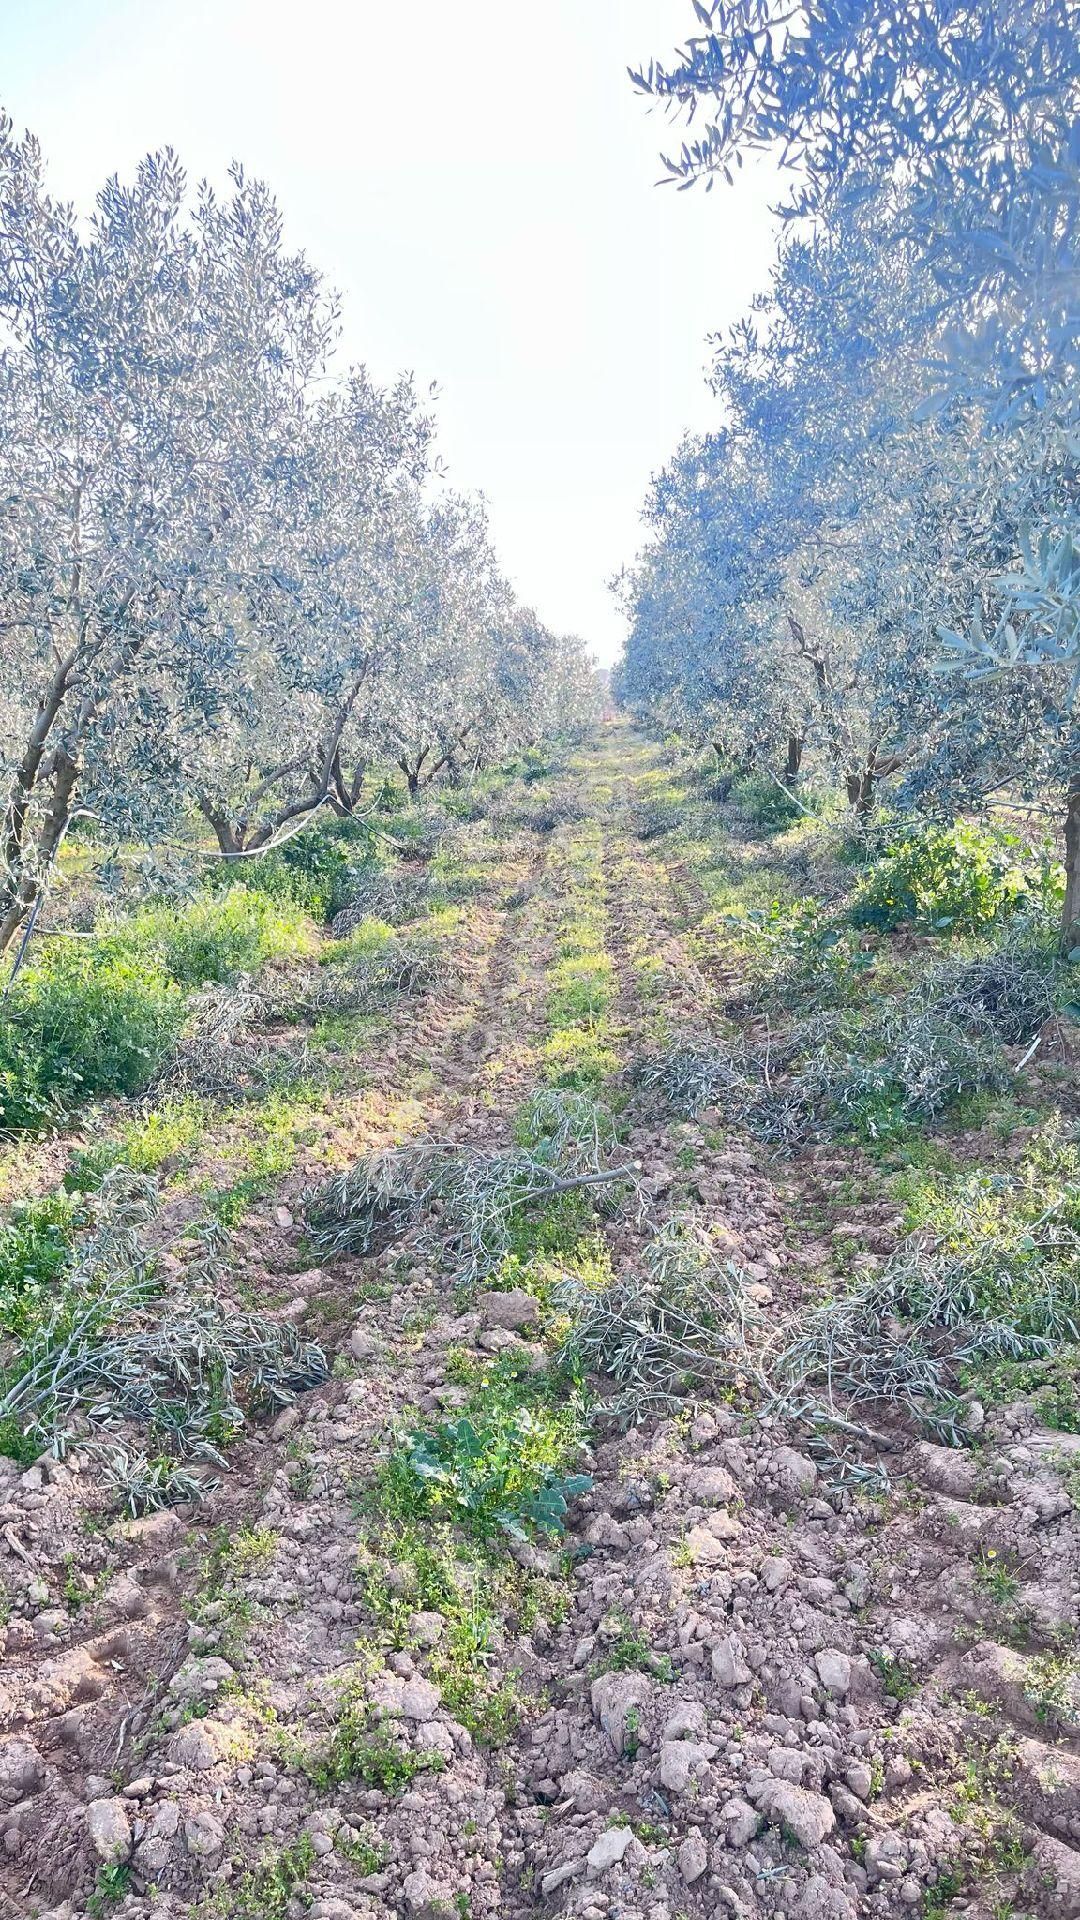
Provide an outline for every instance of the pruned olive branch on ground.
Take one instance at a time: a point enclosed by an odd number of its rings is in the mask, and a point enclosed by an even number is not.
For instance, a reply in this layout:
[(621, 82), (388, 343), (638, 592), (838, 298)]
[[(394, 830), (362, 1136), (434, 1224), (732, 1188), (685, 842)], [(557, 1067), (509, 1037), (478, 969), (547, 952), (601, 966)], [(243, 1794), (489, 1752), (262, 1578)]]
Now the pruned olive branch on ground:
[(446, 1142), (423, 1141), (369, 1155), (307, 1197), (306, 1216), (315, 1251), (322, 1258), (371, 1253), (411, 1230), (419, 1253), (451, 1268), (458, 1283), (472, 1283), (493, 1271), (512, 1249), (517, 1218), (569, 1193), (588, 1192), (601, 1209), (610, 1208), (629, 1193), (642, 1206), (635, 1166), (627, 1159), (611, 1164), (615, 1141), (610, 1119), (583, 1094), (550, 1090), (534, 1095), (519, 1131), (520, 1144), (496, 1150), (462, 1147)]
[(781, 1036), (770, 1032), (764, 1042), (726, 1046), (691, 1039), (639, 1062), (634, 1072), (638, 1084), (657, 1093), (677, 1110), (694, 1116), (712, 1105), (762, 1144), (779, 1147), (805, 1143), (862, 1123), (875, 1102), (895, 1104), (907, 1120), (932, 1122), (967, 1093), (1007, 1090), (1015, 1075), (998, 1043), (985, 1029), (972, 1031), (944, 1007), (920, 998), (883, 1002), (860, 1022), (844, 1011), (824, 1010), (798, 1023)]
[(419, 917), (436, 890), (432, 875), (426, 870), (419, 872), (390, 868), (355, 874), (350, 886), (348, 901), (334, 917), (331, 930), (335, 937), (342, 938), (353, 932), (367, 920), (373, 919), (394, 925)]
[(275, 1018), (291, 1020), (313, 1020), (332, 1013), (375, 1013), (395, 999), (413, 997), (449, 983), (459, 970), (451, 955), (437, 943), (397, 941), (380, 952), (331, 963), (314, 971), (297, 986), (284, 989), (268, 1007)]
[(632, 1424), (672, 1408), (695, 1385), (761, 1385), (753, 1355), (761, 1340), (761, 1317), (747, 1290), (747, 1278), (733, 1262), (720, 1260), (705, 1231), (691, 1222), (675, 1220), (662, 1229), (646, 1247), (642, 1271), (625, 1270), (600, 1290), (570, 1270), (555, 1287), (555, 1301), (570, 1320), (561, 1358), (591, 1373), (606, 1375), (618, 1388), (607, 1409), (621, 1423)]
[(190, 997), (185, 1023), (172, 1054), (143, 1096), (148, 1104), (164, 1098), (197, 1095), (209, 1097), (234, 1095), (248, 1080), (259, 1085), (276, 1056), (276, 1049), (269, 1049), (254, 1040), (250, 1030), (263, 1013), (263, 997), (248, 975), (242, 973), (235, 981), (208, 986)]
[(95, 1219), (61, 1285), (52, 1314), (9, 1361), (0, 1380), (0, 1424), (17, 1427), (32, 1446), (62, 1454), (75, 1430), (121, 1435), (131, 1423), (148, 1434), (158, 1453), (152, 1462), (121, 1447), (96, 1449), (114, 1479), (160, 1492), (172, 1484), (173, 1498), (191, 1497), (178, 1489), (194, 1479), (187, 1469), (176, 1478), (166, 1469), (188, 1458), (226, 1466), (222, 1449), (245, 1422), (245, 1407), (279, 1407), (328, 1376), (325, 1356), (289, 1323), (222, 1310), (207, 1287), (212, 1278), (221, 1279), (210, 1240), (180, 1278), (161, 1288), (147, 1235), (157, 1209), (157, 1184), (122, 1167), (108, 1173), (94, 1202)]
[[(1061, 1221), (1048, 1223), (1045, 1233), (1025, 1236), (1022, 1261), (1041, 1251), (1053, 1266), (1040, 1286), (1023, 1266), (1025, 1313), (1012, 1323), (985, 1305), (994, 1275), (973, 1269), (971, 1261), (913, 1236), (884, 1271), (829, 1300), (766, 1320), (741, 1267), (721, 1257), (706, 1229), (693, 1220), (675, 1218), (646, 1247), (641, 1268), (626, 1270), (603, 1288), (590, 1287), (581, 1276), (569, 1271), (556, 1288), (556, 1298), (569, 1320), (563, 1358), (610, 1380), (615, 1388), (606, 1410), (623, 1425), (668, 1413), (695, 1389), (733, 1390), (754, 1418), (800, 1427), (835, 1486), (888, 1480), (879, 1462), (866, 1463), (863, 1451), (890, 1451), (897, 1443), (868, 1417), (870, 1408), (891, 1408), (917, 1429), (959, 1445), (968, 1437), (954, 1385), (957, 1369), (975, 1357), (1041, 1357), (1063, 1340), (1076, 1340), (1080, 1323), (1080, 1237)], [(999, 1285), (1010, 1281), (1009, 1254), (999, 1252)]]

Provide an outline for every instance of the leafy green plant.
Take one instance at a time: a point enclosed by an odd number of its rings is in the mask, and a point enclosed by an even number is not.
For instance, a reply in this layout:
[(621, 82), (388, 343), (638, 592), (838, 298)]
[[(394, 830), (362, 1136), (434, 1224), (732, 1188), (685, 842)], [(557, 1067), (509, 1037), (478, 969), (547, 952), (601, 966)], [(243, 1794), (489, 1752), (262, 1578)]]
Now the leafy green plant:
[(302, 1895), (318, 1857), (310, 1835), (305, 1832), (290, 1846), (270, 1855), (245, 1871), (229, 1885), (216, 1890), (202, 1905), (202, 1911), (216, 1920), (286, 1920), (295, 1898)]
[(1058, 1647), (1036, 1654), (1030, 1661), (1024, 1693), (1041, 1725), (1075, 1729), (1080, 1724), (1080, 1662), (1072, 1651)]
[(547, 1017), (550, 1026), (555, 1029), (577, 1026), (594, 1027), (610, 1005), (615, 989), (614, 968), (610, 957), (601, 951), (565, 957), (558, 962), (552, 974), (553, 987), (548, 1002)]
[(974, 1579), (977, 1586), (998, 1605), (1005, 1606), (1012, 1602), (1018, 1591), (1019, 1584), (1016, 1575), (1008, 1561), (1002, 1558), (996, 1549), (986, 1548), (977, 1553), (974, 1566)]
[(910, 1662), (880, 1650), (869, 1650), (868, 1657), (869, 1663), (880, 1679), (886, 1695), (899, 1703), (903, 1703), (917, 1694), (921, 1684), (916, 1670)]
[(368, 1787), (393, 1796), (403, 1793), (420, 1772), (439, 1772), (445, 1765), (443, 1754), (405, 1747), (391, 1723), (369, 1706), (361, 1693), (345, 1694), (329, 1738), (320, 1749), (300, 1757), (300, 1762), (312, 1783), (323, 1791), (352, 1780), (358, 1780)]
[(639, 1671), (649, 1674), (668, 1685), (674, 1681), (675, 1673), (671, 1657), (666, 1654), (655, 1654), (642, 1632), (635, 1628), (626, 1615), (618, 1615), (608, 1624), (613, 1630), (591, 1668), (593, 1675), (608, 1672)]
[(733, 782), (729, 790), (730, 797), (738, 809), (751, 824), (774, 831), (789, 825), (801, 817), (803, 809), (791, 793), (777, 780), (765, 773), (750, 773)]
[(560, 1028), (549, 1034), (543, 1044), (542, 1055), (545, 1081), (553, 1087), (574, 1091), (597, 1092), (618, 1069), (619, 1060), (615, 1050), (592, 1030), (578, 1027)]
[[(286, 841), (280, 849), (244, 864), (246, 885), (274, 900), (290, 903), (320, 921), (330, 922), (349, 900), (358, 856), (335, 828), (318, 824)], [(225, 861), (215, 871), (226, 876), (235, 870)]]
[(856, 922), (889, 930), (908, 923), (939, 932), (980, 932), (1022, 909), (1047, 916), (1058, 907), (1064, 886), (1060, 868), (1047, 854), (1030, 848), (1014, 834), (961, 822), (946, 828), (928, 825), (913, 830), (891, 847), (862, 881), (851, 910)]
[(69, 1264), (78, 1212), (76, 1202), (63, 1192), (15, 1205), (7, 1222), (0, 1229), (0, 1326), (6, 1332), (23, 1337), (36, 1322)]
[(591, 1489), (591, 1477), (565, 1470), (584, 1442), (584, 1410), (562, 1381), (545, 1397), (545, 1383), (532, 1373), (520, 1378), (508, 1368), (493, 1369), (468, 1400), (460, 1416), (429, 1431), (413, 1429), (397, 1443), (379, 1478), (379, 1501), (386, 1512), (406, 1519), (421, 1514), (452, 1521), (478, 1540), (502, 1533), (523, 1541), (538, 1533), (561, 1534), (570, 1500)]
[(335, 1851), (355, 1867), (360, 1878), (365, 1878), (380, 1871), (389, 1858), (389, 1848), (372, 1829), (366, 1828), (345, 1837), (340, 1830), (335, 1837)]
[(0, 1126), (23, 1128), (47, 1122), (95, 1094), (137, 1094), (147, 1085), (173, 1045), (183, 1017), (183, 996), (154, 956), (132, 953), (118, 940), (105, 936), (69, 946), (59, 943), (20, 973), (0, 1014)]
[(122, 1862), (112, 1862), (99, 1866), (93, 1889), (86, 1900), (86, 1911), (91, 1920), (100, 1920), (122, 1901), (131, 1886), (131, 1871), (129, 1866)]
[[(556, 1579), (524, 1570), (493, 1542), (470, 1540), (444, 1522), (432, 1524), (426, 1515), (420, 1522), (395, 1522), (362, 1545), (360, 1563), (365, 1599), (384, 1641), (419, 1658), (455, 1718), (484, 1746), (504, 1743), (519, 1722), (523, 1704), (514, 1673), (504, 1674), (498, 1666), (498, 1648), (508, 1632), (526, 1632), (540, 1615), (559, 1620), (569, 1605), (569, 1591)], [(420, 1611), (435, 1614), (441, 1626), (435, 1641), (421, 1653), (412, 1626)], [(388, 1585), (386, 1567), (407, 1568), (410, 1579), (405, 1594)]]

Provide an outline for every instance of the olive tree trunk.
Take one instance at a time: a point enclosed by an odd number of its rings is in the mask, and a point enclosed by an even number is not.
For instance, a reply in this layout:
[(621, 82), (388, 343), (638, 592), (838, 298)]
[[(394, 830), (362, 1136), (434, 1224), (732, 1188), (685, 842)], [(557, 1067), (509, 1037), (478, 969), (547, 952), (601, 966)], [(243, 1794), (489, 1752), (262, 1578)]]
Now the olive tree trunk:
[(1061, 927), (1062, 944), (1067, 951), (1080, 943), (1080, 771), (1072, 776), (1067, 794), (1064, 830), (1065, 893), (1062, 910)]

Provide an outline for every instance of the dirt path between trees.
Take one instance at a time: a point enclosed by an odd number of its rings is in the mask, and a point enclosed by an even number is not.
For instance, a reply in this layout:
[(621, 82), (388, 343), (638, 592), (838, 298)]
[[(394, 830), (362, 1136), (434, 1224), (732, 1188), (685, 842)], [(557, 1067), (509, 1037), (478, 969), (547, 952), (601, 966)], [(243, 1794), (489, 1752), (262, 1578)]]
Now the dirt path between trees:
[[(585, 1920), (855, 1920), (858, 1915), (1080, 1915), (1080, 1722), (1073, 1715), (1072, 1637), (1080, 1614), (1079, 1438), (991, 1421), (979, 1449), (961, 1452), (891, 1431), (887, 1491), (835, 1486), (801, 1431), (758, 1415), (750, 1380), (624, 1430), (603, 1415), (604, 1385), (595, 1382), (583, 1467), (593, 1485), (571, 1503), (563, 1538), (495, 1536), (469, 1561), (449, 1521), (386, 1504), (386, 1464), (404, 1428), (431, 1434), (519, 1370), (540, 1376), (565, 1330), (547, 1288), (552, 1267), (570, 1258), (637, 1273), (664, 1223), (689, 1216), (748, 1277), (758, 1312), (774, 1316), (812, 1289), (819, 1238), (852, 1203), (821, 1212), (841, 1163), (825, 1153), (772, 1157), (706, 1116), (675, 1121), (634, 1080), (639, 1055), (720, 1023), (724, 986), (694, 949), (701, 899), (685, 850), (639, 834), (634, 818), (658, 766), (655, 749), (616, 728), (576, 756), (559, 825), (514, 840), (497, 895), (474, 904), (455, 933), (456, 972), (400, 1014), (294, 1172), (236, 1228), (229, 1255), (238, 1298), (292, 1318), (325, 1346), (331, 1377), (242, 1440), (220, 1492), (199, 1506), (120, 1523), (103, 1508), (87, 1448), (24, 1470), (2, 1463), (0, 1573), (7, 1598), (0, 1754), (1, 1914), (69, 1920), (198, 1914), (266, 1920), (570, 1914)], [(479, 1290), (456, 1287), (413, 1233), (369, 1256), (312, 1262), (303, 1234), (302, 1191), (326, 1169), (400, 1140), (431, 1136), (477, 1150), (506, 1149), (532, 1092), (557, 1076), (551, 1037), (581, 947), (613, 983), (589, 1031), (612, 1057), (598, 1096), (612, 1105), (643, 1201), (582, 1225), (578, 1252), (528, 1243)], [(886, 1210), (871, 1189), (861, 1203), (870, 1245)], [(468, 1590), (435, 1605), (449, 1566)]]

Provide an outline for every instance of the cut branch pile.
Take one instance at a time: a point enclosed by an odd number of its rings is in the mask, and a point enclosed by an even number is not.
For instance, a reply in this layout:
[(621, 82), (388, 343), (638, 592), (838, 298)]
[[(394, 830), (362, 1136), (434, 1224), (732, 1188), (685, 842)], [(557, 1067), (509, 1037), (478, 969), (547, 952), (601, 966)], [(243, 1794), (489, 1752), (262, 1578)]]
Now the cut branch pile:
[(95, 1202), (95, 1219), (64, 1282), (52, 1313), (9, 1362), (0, 1382), (0, 1426), (20, 1432), (27, 1447), (62, 1452), (75, 1429), (114, 1433), (132, 1423), (150, 1435), (160, 1461), (204, 1460), (226, 1465), (221, 1449), (244, 1424), (245, 1410), (278, 1408), (327, 1377), (326, 1357), (288, 1323), (275, 1324), (263, 1314), (239, 1314), (222, 1309), (207, 1286), (217, 1269), (208, 1250), (165, 1289), (160, 1288), (146, 1234), (158, 1206), (155, 1183), (119, 1167), (107, 1175)]
[(1012, 1083), (1010, 1066), (995, 1039), (981, 1032), (969, 1032), (936, 1004), (907, 997), (882, 1003), (865, 1019), (834, 1010), (818, 1013), (779, 1036), (770, 1035), (736, 1053), (711, 1044), (688, 1041), (638, 1062), (633, 1074), (639, 1085), (655, 1090), (677, 1110), (693, 1116), (712, 1106), (763, 1144), (785, 1147), (856, 1129), (875, 1130), (874, 1107), (879, 1103), (907, 1121), (932, 1122), (966, 1094), (1004, 1090)]
[(376, 1013), (395, 1000), (414, 997), (446, 984), (455, 976), (456, 966), (445, 948), (435, 942), (395, 941), (374, 953), (331, 963), (306, 976), (301, 983), (282, 992), (272, 1004), (274, 1017), (292, 1022), (316, 1020), (330, 1014)]
[(431, 876), (427, 871), (417, 872), (403, 868), (360, 870), (353, 879), (348, 902), (334, 917), (331, 930), (336, 938), (346, 937), (367, 920), (378, 920), (395, 926), (417, 918), (425, 911), (434, 890)]
[(307, 1199), (306, 1215), (315, 1250), (321, 1258), (373, 1253), (415, 1228), (420, 1253), (451, 1267), (458, 1282), (473, 1282), (494, 1270), (512, 1249), (516, 1225), (567, 1193), (589, 1192), (598, 1208), (610, 1208), (637, 1184), (631, 1163), (611, 1164), (613, 1132), (602, 1111), (581, 1094), (547, 1091), (534, 1096), (521, 1131), (522, 1144), (498, 1151), (464, 1148), (441, 1142), (420, 1142), (365, 1157), (349, 1171), (324, 1184)]
[(706, 1232), (691, 1222), (675, 1220), (658, 1233), (645, 1251), (644, 1272), (626, 1271), (601, 1289), (591, 1288), (581, 1275), (569, 1271), (556, 1286), (554, 1299), (571, 1320), (562, 1359), (611, 1379), (618, 1389), (607, 1410), (624, 1425), (634, 1424), (669, 1410), (683, 1395), (697, 1387), (747, 1389), (757, 1370), (752, 1354), (761, 1343), (760, 1315), (749, 1294), (747, 1276), (733, 1262), (720, 1260)]

